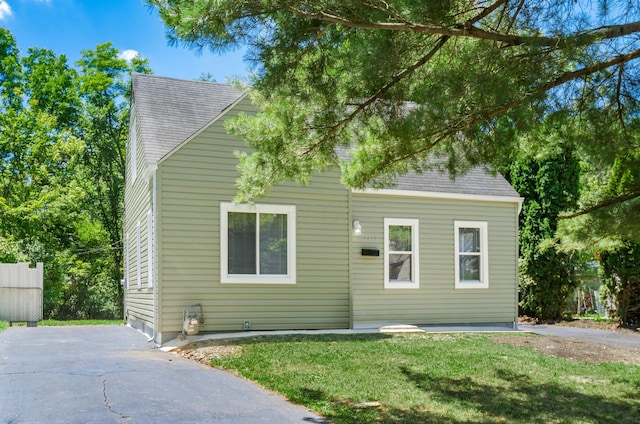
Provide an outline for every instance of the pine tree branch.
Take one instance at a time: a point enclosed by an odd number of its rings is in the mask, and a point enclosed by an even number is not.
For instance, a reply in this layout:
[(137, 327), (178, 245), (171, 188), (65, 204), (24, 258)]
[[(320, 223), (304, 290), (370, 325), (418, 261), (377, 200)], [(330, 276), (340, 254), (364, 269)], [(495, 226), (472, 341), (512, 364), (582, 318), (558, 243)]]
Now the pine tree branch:
[[(599, 41), (626, 36), (640, 32), (640, 21), (617, 25), (605, 26), (564, 36), (551, 37), (545, 36), (528, 36), (483, 30), (477, 27), (470, 21), (451, 26), (418, 23), (405, 21), (395, 22), (384, 22), (364, 20), (358, 21), (333, 13), (322, 10), (307, 11), (284, 3), (283, 8), (291, 13), (303, 18), (321, 20), (359, 29), (399, 31), (408, 31), (427, 34), (454, 37), (466, 37), (500, 42), (507, 46), (519, 46), (523, 45), (541, 47), (576, 47), (587, 46)], [(486, 17), (500, 5), (500, 0), (482, 12), (482, 18)]]
[[(467, 128), (471, 125), (474, 125), (484, 120), (491, 119), (502, 115), (508, 111), (522, 104), (530, 98), (543, 94), (570, 81), (585, 77), (613, 66), (620, 65), (631, 61), (640, 58), (640, 49), (625, 54), (619, 55), (608, 60), (601, 62), (573, 71), (565, 73), (555, 78), (551, 81), (536, 88), (526, 93), (518, 99), (498, 107), (489, 112), (479, 114), (479, 118), (474, 119), (463, 127)], [(456, 130), (463, 128), (456, 126)]]
[(509, 2), (511, 0), (498, 0), (489, 6), (485, 8), (471, 20), (469, 22), (472, 24), (481, 20), (488, 16), (503, 5)]
[[(335, 134), (353, 120), (359, 114), (381, 97), (390, 89), (407, 76), (427, 63), (444, 45), (451, 37), (447, 36), (441, 36), (429, 52), (414, 63), (396, 75), (386, 84), (366, 100), (358, 105), (354, 111), (345, 118), (337, 123), (323, 136), (321, 140), (312, 145), (298, 155), (302, 156), (309, 154), (320, 145), (326, 142)], [(477, 15), (467, 21), (471, 25), (487, 16), (509, 0), (498, 0), (490, 6), (484, 9)]]
[[(434, 137), (424, 148), (411, 151), (409, 154), (394, 158), (380, 167), (380, 172), (392, 166), (410, 159), (418, 154), (424, 154), (448, 137), (471, 127), (503, 115), (509, 111), (523, 104), (531, 98), (545, 93), (555, 88), (572, 80), (582, 78), (610, 67), (626, 63), (632, 60), (640, 58), (640, 49), (639, 49), (590, 66), (560, 75), (551, 81), (532, 90), (517, 99), (513, 101), (498, 107), (488, 112), (481, 112), (465, 117), (458, 125), (453, 125), (438, 134), (427, 135), (421, 138), (426, 139)], [(465, 118), (470, 119), (464, 123)]]
[(623, 195), (608, 199), (598, 204), (578, 212), (572, 214), (566, 215), (562, 215), (557, 217), (557, 221), (570, 219), (578, 217), (584, 215), (618, 204), (631, 200), (638, 198), (640, 198), (640, 190), (635, 192)]
[(406, 68), (395, 76), (375, 93), (357, 106), (349, 115), (332, 126), (327, 133), (323, 136), (321, 140), (312, 145), (299, 155), (302, 156), (309, 154), (320, 145), (326, 142), (341, 129), (352, 121), (369, 106), (379, 99), (390, 89), (411, 73), (426, 64), (445, 43), (451, 37), (442, 36), (438, 40), (433, 48), (424, 56), (410, 66)]

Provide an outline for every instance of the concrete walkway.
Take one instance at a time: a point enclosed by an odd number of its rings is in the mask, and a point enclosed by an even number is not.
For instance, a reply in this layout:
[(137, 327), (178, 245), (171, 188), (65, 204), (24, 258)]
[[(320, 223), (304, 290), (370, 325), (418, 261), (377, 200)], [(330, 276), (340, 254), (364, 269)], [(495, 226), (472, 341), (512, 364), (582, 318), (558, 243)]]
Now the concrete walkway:
[(221, 333), (205, 334), (174, 339), (163, 345), (160, 349), (168, 352), (188, 343), (212, 340), (232, 339), (246, 337), (269, 336), (295, 334), (306, 334), (310, 335), (325, 334), (389, 333), (418, 332), (428, 333), (481, 332), (528, 332), (536, 334), (571, 338), (623, 347), (636, 348), (640, 349), (640, 332), (637, 334), (604, 330), (580, 328), (556, 325), (519, 324), (517, 330), (503, 326), (483, 326), (479, 325), (471, 326), (426, 326), (404, 325), (392, 325), (375, 328), (353, 330), (349, 329), (323, 330), (293, 331), (254, 331), (231, 333)]
[(544, 325), (540, 324), (536, 325), (524, 324), (520, 324), (519, 329), (537, 334), (549, 336), (555, 336), (582, 340), (616, 346), (640, 349), (640, 333), (636, 334), (628, 332), (620, 332), (605, 330), (570, 327), (559, 325)]
[(0, 423), (260, 423), (328, 423), (323, 418), (241, 378), (159, 350), (138, 331), (122, 326), (74, 327), (12, 327), (0, 333)]
[(351, 334), (374, 333), (414, 333), (418, 332), (425, 333), (486, 332), (511, 332), (518, 331), (506, 326), (484, 326), (480, 325), (464, 326), (421, 326), (398, 324), (400, 325), (388, 325), (377, 328), (349, 329), (309, 330), (295, 330), (251, 331), (224, 333), (213, 333), (183, 337), (181, 336), (162, 345), (159, 349), (169, 352), (177, 348), (190, 343), (211, 340), (219, 340), (234, 339), (246, 337), (271, 336), (299, 334), (310, 335), (333, 334), (341, 334), (346, 335)]

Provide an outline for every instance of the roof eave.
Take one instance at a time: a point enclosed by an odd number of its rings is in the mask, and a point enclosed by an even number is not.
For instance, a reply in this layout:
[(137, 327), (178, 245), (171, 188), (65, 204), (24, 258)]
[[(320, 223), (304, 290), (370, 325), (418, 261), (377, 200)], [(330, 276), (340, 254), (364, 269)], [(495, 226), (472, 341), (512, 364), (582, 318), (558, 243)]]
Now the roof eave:
[(381, 189), (367, 188), (365, 189), (352, 189), (352, 192), (356, 194), (375, 195), (398, 196), (404, 196), (428, 198), (439, 199), (465, 200), (478, 201), (509, 203), (517, 203), (519, 212), (524, 198), (517, 196), (510, 196), (460, 193), (440, 192), (419, 191), (411, 190), (387, 189)]

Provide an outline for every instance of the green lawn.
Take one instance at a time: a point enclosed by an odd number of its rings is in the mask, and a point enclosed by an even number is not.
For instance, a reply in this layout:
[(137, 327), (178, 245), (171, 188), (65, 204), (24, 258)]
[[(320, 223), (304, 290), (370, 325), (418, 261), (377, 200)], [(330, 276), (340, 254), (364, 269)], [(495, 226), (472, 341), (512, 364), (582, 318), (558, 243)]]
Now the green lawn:
[[(43, 320), (38, 322), (38, 326), (58, 326), (81, 325), (119, 325), (123, 324), (123, 319), (117, 320)], [(0, 331), (1, 331), (9, 327), (9, 323), (5, 321), (0, 321)], [(26, 323), (21, 322), (19, 323), (14, 323), (13, 326), (26, 326)]]
[(327, 335), (310, 336), (263, 337), (230, 341), (229, 344), (241, 346), (241, 353), (212, 360), (212, 365), (233, 371), (314, 410), (335, 423), (640, 423), (640, 366), (619, 363), (595, 364), (548, 357), (527, 349), (493, 342), (489, 334), (415, 334), (401, 335), (363, 334), (352, 336)]
[(48, 326), (59, 326), (82, 325), (123, 325), (123, 319), (113, 320), (107, 320), (89, 319), (86, 320), (47, 320), (39, 321), (37, 325)]

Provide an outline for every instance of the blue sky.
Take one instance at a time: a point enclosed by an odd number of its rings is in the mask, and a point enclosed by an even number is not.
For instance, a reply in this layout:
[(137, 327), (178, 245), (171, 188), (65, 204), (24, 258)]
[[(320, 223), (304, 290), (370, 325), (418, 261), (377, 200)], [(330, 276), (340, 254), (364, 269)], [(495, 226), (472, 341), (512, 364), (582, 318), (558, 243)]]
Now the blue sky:
[(248, 74), (248, 67), (242, 60), (243, 52), (234, 52), (221, 56), (206, 52), (198, 53), (181, 46), (169, 46), (165, 34), (165, 28), (156, 10), (150, 9), (140, 0), (0, 0), (0, 25), (10, 30), (16, 39), (18, 46), (23, 54), (31, 47), (49, 48), (58, 54), (65, 54), (71, 64), (79, 59), (81, 50), (94, 49), (96, 45), (109, 41), (123, 54), (137, 52), (143, 57), (148, 59), (155, 75), (197, 80), (202, 74), (210, 73), (218, 82), (226, 82), (228, 78), (243, 77)]

